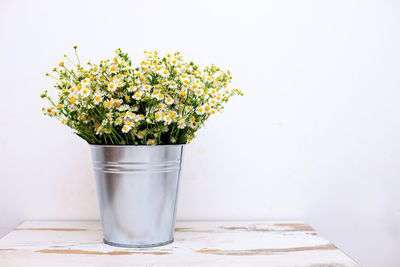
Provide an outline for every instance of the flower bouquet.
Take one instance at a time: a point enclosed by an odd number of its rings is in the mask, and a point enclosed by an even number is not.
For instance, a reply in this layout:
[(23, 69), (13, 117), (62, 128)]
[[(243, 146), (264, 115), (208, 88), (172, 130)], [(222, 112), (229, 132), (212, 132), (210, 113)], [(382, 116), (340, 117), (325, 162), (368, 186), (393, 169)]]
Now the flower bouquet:
[[(156, 51), (152, 52), (144, 51), (145, 59), (135, 67), (127, 54), (118, 49), (114, 58), (110, 60), (103, 60), (96, 64), (89, 62), (85, 65), (81, 64), (75, 45), (76, 64), (65, 54), (65, 61), (60, 62), (53, 70), (52, 74), (45, 74), (57, 80), (55, 86), (59, 91), (58, 102), (53, 101), (45, 91), (41, 96), (48, 99), (51, 106), (43, 109), (45, 114), (58, 119), (64, 124), (75, 130), (76, 134), (91, 144), (114, 145), (149, 145), (186, 144), (193, 139), (197, 130), (203, 126), (205, 121), (212, 115), (224, 108), (223, 104), (233, 95), (243, 95), (239, 89), (226, 89), (232, 78), (229, 71), (224, 72), (214, 64), (201, 70), (194, 62), (185, 62), (179, 52), (160, 57)], [(67, 61), (72, 66), (67, 68)]]

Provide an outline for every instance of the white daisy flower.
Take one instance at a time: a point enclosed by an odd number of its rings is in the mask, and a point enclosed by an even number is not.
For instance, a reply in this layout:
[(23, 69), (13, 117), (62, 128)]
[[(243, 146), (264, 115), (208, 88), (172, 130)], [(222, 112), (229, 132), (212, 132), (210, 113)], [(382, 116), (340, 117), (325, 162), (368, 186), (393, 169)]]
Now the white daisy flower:
[(164, 116), (164, 113), (160, 111), (159, 111), (155, 113), (155, 117), (156, 121), (162, 121)]
[(113, 82), (110, 82), (108, 85), (108, 87), (109, 91), (114, 92), (115, 91), (117, 87), (116, 86)]
[(213, 106), (217, 105), (217, 101), (215, 99), (211, 98), (209, 101), (210, 105)]
[(99, 68), (97, 65), (94, 65), (91, 71), (92, 73), (96, 74), (98, 72)]
[(117, 109), (122, 112), (124, 111), (127, 111), (129, 109), (129, 105), (122, 105)]
[(168, 105), (170, 105), (174, 103), (174, 99), (169, 96), (167, 98), (166, 96), (165, 103)]
[(192, 106), (186, 106), (185, 109), (186, 112), (190, 112), (193, 108)]
[(171, 63), (174, 65), (178, 64), (178, 59), (175, 57), (171, 59), (170, 62)]
[(84, 78), (86, 79), (82, 80), (82, 86), (85, 88), (90, 86), (90, 79), (88, 78)]
[(142, 98), (143, 92), (141, 91), (137, 91), (133, 96), (134, 99), (139, 100)]
[(168, 77), (169, 73), (168, 70), (164, 69), (161, 71), (161, 75), (164, 77)]
[(163, 101), (164, 95), (160, 93), (159, 93), (158, 93), (156, 97), (156, 99), (161, 101), (162, 99)]
[(126, 133), (130, 131), (134, 124), (130, 121), (126, 121), (125, 125), (122, 127), (122, 132)]
[(133, 120), (134, 118), (135, 120), (135, 114), (132, 112), (127, 112), (125, 117)]
[(98, 105), (101, 101), (102, 99), (102, 95), (101, 93), (97, 93), (94, 95), (93, 102), (94, 100), (94, 104)]
[(144, 84), (143, 86), (142, 84), (142, 89), (146, 91), (150, 91), (152, 88), (152, 86), (148, 84)]
[(131, 128), (135, 125), (134, 124), (132, 121), (128, 120), (127, 120), (125, 124), (126, 125)]
[(196, 110), (196, 114), (201, 115), (202, 115), (206, 112), (205, 111), (204, 107), (200, 106), (202, 107), (198, 107)]
[(115, 74), (117, 70), (117, 66), (115, 65), (111, 65), (109, 70), (110, 70), (111, 73)]
[(88, 97), (90, 95), (91, 91), (87, 88), (83, 88), (81, 91), (81, 95), (84, 97)]
[(180, 129), (184, 129), (186, 126), (186, 124), (184, 120), (179, 120), (177, 124), (178, 124), (178, 128)]
[(129, 132), (130, 128), (126, 125), (125, 124), (122, 128), (122, 132), (125, 133)]
[(155, 107), (159, 110), (164, 110), (166, 108), (165, 104), (161, 103), (160, 103)]
[(163, 70), (163, 68), (159, 66), (156, 66), (154, 69), (157, 74), (161, 75)]
[(114, 124), (117, 125), (121, 125), (123, 121), (124, 120), (120, 117), (119, 117), (115, 119)]
[(171, 117), (169, 116), (164, 116), (164, 118), (163, 118), (166, 124), (169, 125), (172, 121)]
[(199, 96), (203, 95), (204, 91), (201, 89), (199, 88), (195, 90), (195, 94), (198, 96)]

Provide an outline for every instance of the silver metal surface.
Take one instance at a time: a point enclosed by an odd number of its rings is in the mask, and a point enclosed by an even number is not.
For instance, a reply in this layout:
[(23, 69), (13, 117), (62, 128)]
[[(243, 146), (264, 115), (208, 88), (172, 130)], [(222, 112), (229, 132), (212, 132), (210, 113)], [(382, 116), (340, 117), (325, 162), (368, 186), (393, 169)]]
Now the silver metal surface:
[(160, 246), (173, 242), (173, 238), (179, 185), (184, 149), (184, 145), (134, 146), (112, 146), (90, 145), (94, 169), (104, 237), (104, 242), (113, 246), (130, 247), (145, 247)]

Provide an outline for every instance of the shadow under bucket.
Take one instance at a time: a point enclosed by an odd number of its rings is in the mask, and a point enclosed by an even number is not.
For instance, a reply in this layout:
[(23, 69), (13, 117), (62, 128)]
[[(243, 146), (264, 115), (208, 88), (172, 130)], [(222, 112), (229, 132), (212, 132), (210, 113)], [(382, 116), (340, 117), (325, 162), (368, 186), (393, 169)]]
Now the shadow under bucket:
[(173, 242), (177, 201), (184, 149), (184, 145), (134, 146), (126, 146), (90, 145), (95, 177), (105, 243), (113, 246), (126, 247), (148, 247), (161, 246)]

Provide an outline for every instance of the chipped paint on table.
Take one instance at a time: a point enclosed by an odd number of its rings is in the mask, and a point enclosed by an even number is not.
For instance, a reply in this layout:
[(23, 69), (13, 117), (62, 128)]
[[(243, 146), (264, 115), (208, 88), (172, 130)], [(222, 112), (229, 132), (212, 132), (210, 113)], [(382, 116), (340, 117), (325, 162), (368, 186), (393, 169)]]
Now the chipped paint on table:
[(328, 241), (317, 234), (314, 229), (302, 222), (177, 222), (175, 230), (175, 242), (161, 247), (151, 248), (125, 248), (113, 247), (102, 243), (101, 223), (96, 221), (82, 222), (71, 221), (41, 222), (30, 221), (22, 224), (0, 240), (0, 266), (28, 266), (32, 267), (39, 266), (183, 266), (194, 265), (217, 266), (339, 266), (360, 266)]

